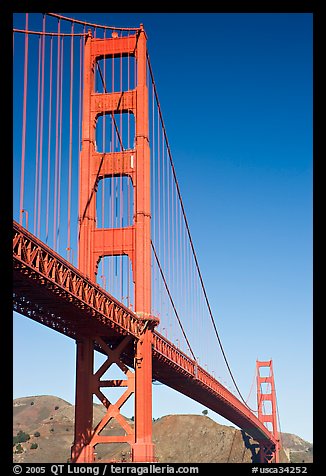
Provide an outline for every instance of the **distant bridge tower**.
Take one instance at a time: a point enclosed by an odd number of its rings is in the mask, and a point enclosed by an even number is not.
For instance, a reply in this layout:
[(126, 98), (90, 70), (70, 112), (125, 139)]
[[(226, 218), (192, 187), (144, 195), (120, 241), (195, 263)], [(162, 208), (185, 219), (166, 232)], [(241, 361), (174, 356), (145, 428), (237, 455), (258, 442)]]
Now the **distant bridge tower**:
[[(279, 438), (279, 434), (277, 424), (277, 414), (276, 395), (273, 370), (272, 364), (272, 360), (268, 361), (260, 361), (256, 360), (257, 384), (257, 393), (258, 415), (258, 419), (265, 424), (265, 425), (271, 432), (277, 441), (275, 446), (264, 440), (259, 441), (260, 447), (260, 462), (265, 463), (279, 463), (279, 451), (280, 447)], [(267, 376), (261, 376), (261, 368), (268, 368), (269, 370)]]
[[(110, 336), (97, 335), (95, 330), (85, 329), (84, 335), (77, 338), (75, 438), (72, 450), (72, 461), (85, 463), (94, 461), (94, 447), (98, 444), (117, 442), (130, 443), (133, 462), (154, 462), (154, 447), (152, 441), (152, 335), (151, 302), (150, 161), (148, 113), (147, 64), (146, 35), (142, 24), (135, 35), (119, 36), (113, 32), (112, 38), (96, 39), (89, 32), (85, 42), (82, 135), (82, 147), (79, 164), (79, 231), (78, 268), (95, 282), (99, 260), (105, 256), (128, 255), (132, 265), (134, 286), (135, 313), (148, 324), (140, 340), (134, 340), (129, 337), (115, 341), (112, 335), (110, 345), (105, 344)], [(134, 193), (134, 216), (132, 225), (120, 228), (97, 228), (96, 223), (96, 194), (98, 182), (103, 179), (116, 176), (130, 178)], [(96, 152), (96, 120), (102, 115), (111, 115), (114, 122), (114, 114), (131, 113), (136, 120), (134, 148), (117, 152)], [(136, 88), (120, 92), (98, 93), (94, 91), (96, 62), (100, 59), (128, 56), (136, 58)], [(121, 415), (120, 408), (133, 393), (135, 402), (134, 427)], [(95, 393), (106, 408), (106, 415), (93, 430), (93, 397)], [(101, 391), (101, 387), (126, 387), (125, 391), (115, 404), (110, 402)], [(126, 380), (100, 380), (112, 364), (117, 365), (126, 375)], [(104, 430), (112, 418), (118, 421), (126, 435), (114, 436), (109, 435)], [(108, 358), (97, 372), (93, 374), (94, 349), (99, 348)], [(134, 348), (134, 373), (126, 366), (121, 357), (127, 347)]]

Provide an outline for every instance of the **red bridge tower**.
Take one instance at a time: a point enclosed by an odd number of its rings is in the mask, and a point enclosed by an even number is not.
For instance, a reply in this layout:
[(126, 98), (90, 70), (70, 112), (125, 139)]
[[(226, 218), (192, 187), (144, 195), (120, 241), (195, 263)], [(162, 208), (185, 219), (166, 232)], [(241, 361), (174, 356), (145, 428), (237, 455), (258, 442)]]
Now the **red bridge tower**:
[[(272, 445), (266, 441), (259, 441), (260, 447), (260, 462), (265, 463), (279, 463), (279, 451), (280, 447), (279, 440), (279, 434), (277, 426), (277, 416), (276, 395), (273, 370), (272, 364), (272, 360), (268, 361), (257, 361), (256, 363), (257, 381), (257, 393), (258, 415), (258, 419), (265, 424), (265, 425), (271, 432), (277, 441), (276, 445)], [(261, 374), (261, 368), (269, 368), (268, 375), (263, 377)], [(265, 406), (265, 401), (268, 404)]]
[[(140, 340), (134, 340), (128, 337), (118, 339), (113, 347), (106, 344), (104, 336), (97, 335), (87, 328), (77, 341), (75, 440), (72, 449), (72, 461), (85, 463), (95, 461), (94, 448), (97, 444), (116, 442), (128, 442), (131, 446), (131, 455), (134, 462), (154, 462), (154, 447), (152, 441), (152, 371), (151, 290), (150, 179), (150, 154), (149, 143), (146, 36), (142, 24), (136, 34), (125, 36), (112, 35), (109, 39), (96, 39), (89, 33), (85, 41), (82, 140), (79, 167), (79, 239), (78, 268), (95, 282), (99, 260), (104, 256), (127, 255), (131, 261), (134, 281), (135, 313), (149, 323)], [(128, 176), (134, 188), (134, 220), (131, 226), (120, 228), (96, 228), (96, 193), (99, 180), (115, 176)], [(136, 125), (134, 148), (118, 152), (98, 153), (95, 147), (96, 123), (99, 115), (133, 113)], [(137, 66), (136, 74), (137, 82), (134, 89), (120, 92), (98, 93), (94, 92), (96, 60), (121, 56), (134, 56)], [(106, 414), (100, 423), (93, 430), (93, 397), (95, 393), (106, 408)], [(134, 428), (121, 414), (120, 408), (133, 393), (135, 400)], [(101, 387), (127, 387), (116, 403), (110, 402), (101, 391)], [(126, 380), (100, 380), (112, 364), (116, 364), (126, 375)], [(124, 430), (125, 435), (113, 436), (102, 434), (111, 418), (116, 419)], [(121, 356), (128, 345), (134, 347), (134, 373), (122, 361)], [(99, 348), (107, 356), (107, 360), (94, 375), (93, 371), (94, 349)]]

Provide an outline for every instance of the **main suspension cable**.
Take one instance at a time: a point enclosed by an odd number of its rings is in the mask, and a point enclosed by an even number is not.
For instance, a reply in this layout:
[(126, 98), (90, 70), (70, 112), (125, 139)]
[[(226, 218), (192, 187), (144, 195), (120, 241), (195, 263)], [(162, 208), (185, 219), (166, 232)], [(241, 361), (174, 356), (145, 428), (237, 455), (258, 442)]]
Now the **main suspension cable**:
[(88, 26), (96, 28), (100, 28), (105, 30), (107, 29), (111, 30), (126, 31), (136, 31), (140, 30), (140, 27), (118, 27), (102, 25), (92, 23), (67, 17), (59, 14), (53, 13), (46, 13), (47, 15), (64, 20), (84, 25), (84, 26)]

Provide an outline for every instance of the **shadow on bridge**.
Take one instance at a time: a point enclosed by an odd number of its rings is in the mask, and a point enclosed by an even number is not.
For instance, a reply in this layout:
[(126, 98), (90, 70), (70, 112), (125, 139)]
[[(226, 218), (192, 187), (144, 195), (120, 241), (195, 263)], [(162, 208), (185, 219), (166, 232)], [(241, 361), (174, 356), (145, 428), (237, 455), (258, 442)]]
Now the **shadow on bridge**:
[(260, 461), (259, 448), (259, 444), (251, 441), (252, 438), (248, 435), (247, 435), (245, 431), (241, 430), (241, 433), (244, 444), (246, 449), (249, 449), (251, 452), (251, 463), (259, 463)]

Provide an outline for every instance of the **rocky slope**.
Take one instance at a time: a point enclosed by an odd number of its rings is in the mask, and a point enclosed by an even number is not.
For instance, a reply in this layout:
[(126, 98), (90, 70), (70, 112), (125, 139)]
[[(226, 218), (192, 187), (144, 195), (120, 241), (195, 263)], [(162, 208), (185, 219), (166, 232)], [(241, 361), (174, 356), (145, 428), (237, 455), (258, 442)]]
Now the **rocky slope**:
[(299, 463), (306, 462), (304, 463), (313, 462), (313, 445), (310, 443), (302, 439), (296, 435), (288, 433), (282, 433), (282, 444), (286, 451), (287, 455), (291, 462), (295, 463)]
[[(236, 463), (257, 461), (258, 444), (241, 431), (230, 426), (221, 425), (212, 420), (209, 416), (199, 415), (167, 415), (153, 422), (153, 439), (155, 446), (155, 453), (159, 463), (174, 463), (227, 462)], [(51, 462), (56, 463), (64, 463), (68, 461), (73, 440), (74, 424), (74, 406), (59, 398), (51, 396), (38, 396), (15, 399), (13, 403), (13, 436), (20, 432), (20, 436), (15, 439), (26, 439), (29, 434), (28, 441), (17, 442), (13, 447), (13, 456), (14, 462), (39, 463)], [(282, 462), (307, 462), (312, 461), (312, 445), (295, 435), (282, 433), (283, 449), (280, 456)], [(130, 446), (124, 443), (117, 443), (108, 445), (96, 445), (97, 458), (100, 462), (106, 460), (126, 461), (130, 460)], [(125, 434), (119, 424), (113, 419), (108, 424), (103, 434), (114, 435), (120, 435)], [(100, 405), (94, 405), (94, 425), (104, 416), (104, 407)]]

